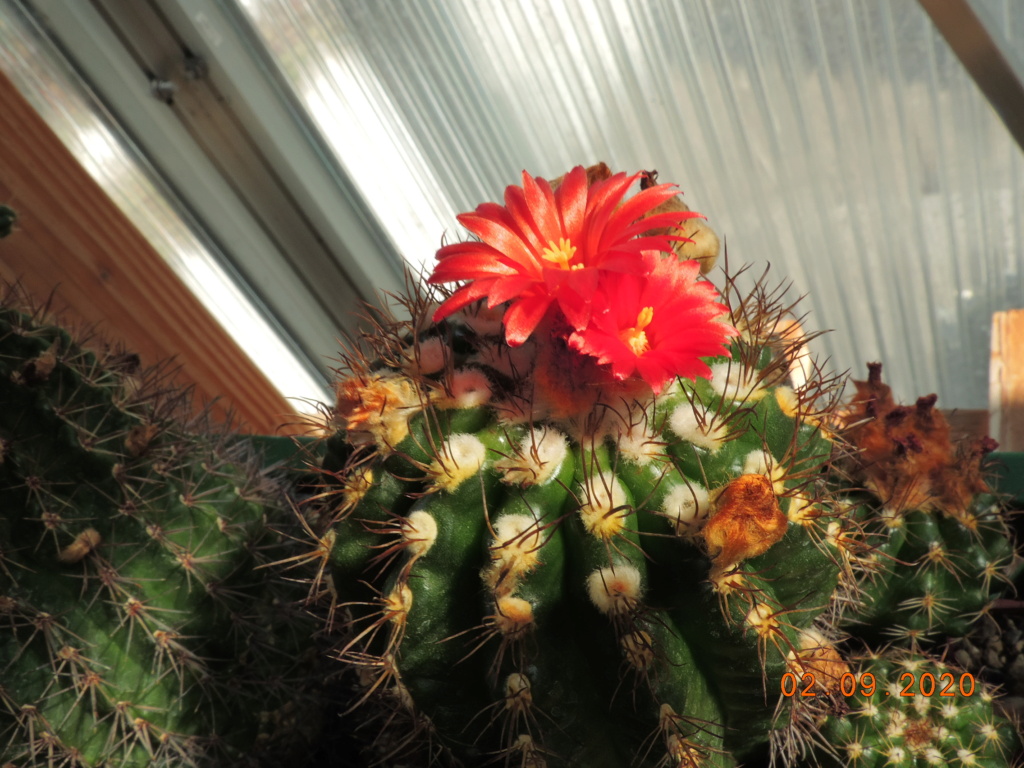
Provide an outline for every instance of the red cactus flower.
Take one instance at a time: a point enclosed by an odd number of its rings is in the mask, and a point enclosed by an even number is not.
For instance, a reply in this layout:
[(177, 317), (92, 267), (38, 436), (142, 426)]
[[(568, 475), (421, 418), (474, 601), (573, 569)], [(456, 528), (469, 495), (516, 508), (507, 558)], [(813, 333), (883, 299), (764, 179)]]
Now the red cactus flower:
[(678, 225), (683, 220), (700, 215), (686, 210), (648, 215), (657, 206), (678, 193), (673, 184), (654, 185), (622, 201), (640, 175), (618, 174), (588, 186), (585, 168), (578, 166), (568, 173), (555, 191), (546, 180), (523, 173), (523, 185), (507, 187), (504, 206), (489, 202), (478, 206), (475, 212), (458, 215), (458, 220), (480, 240), (444, 245), (437, 253), (438, 263), (428, 281), (433, 284), (471, 281), (454, 292), (434, 314), (435, 322), (484, 297), (489, 308), (511, 301), (504, 318), (507, 343), (521, 345), (532, 333), (554, 301), (575, 330), (586, 328), (591, 312), (591, 301), (603, 272), (643, 275), (651, 269), (654, 261), (641, 255), (645, 252), (670, 251), (674, 236), (644, 236), (648, 230)]
[(601, 280), (592, 299), (592, 312), (588, 327), (573, 333), (568, 339), (571, 349), (595, 357), (600, 364), (610, 364), (613, 377), (622, 381), (637, 372), (658, 395), (667, 381), (679, 376), (687, 378), (710, 377), (711, 371), (701, 358), (728, 354), (726, 342), (738, 332), (724, 320), (727, 311), (713, 285), (699, 279), (699, 264), (695, 261), (681, 261), (671, 256), (660, 259), (649, 275), (610, 275)]

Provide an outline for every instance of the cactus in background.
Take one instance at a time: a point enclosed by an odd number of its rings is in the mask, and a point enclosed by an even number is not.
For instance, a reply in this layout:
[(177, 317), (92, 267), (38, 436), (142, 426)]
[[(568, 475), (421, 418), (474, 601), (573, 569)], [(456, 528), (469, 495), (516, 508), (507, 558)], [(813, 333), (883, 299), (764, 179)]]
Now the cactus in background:
[[(819, 662), (807, 665), (787, 686), (795, 702), (790, 714), (794, 726), (786, 736), (800, 735), (799, 739), (791, 740), (789, 756), (793, 761), (802, 752), (808, 765), (877, 768), (892, 766), (951, 766), (955, 768), (1007, 768), (1020, 744), (1016, 726), (994, 707), (994, 691), (970, 673), (920, 653), (892, 650), (853, 660), (849, 665), (829, 670)], [(819, 697), (801, 697), (806, 686), (798, 677), (828, 680)]]
[(310, 684), (311, 630), (290, 584), (255, 568), (289, 553), (271, 526), (294, 519), (276, 483), (254, 462), (242, 440), (208, 432), (202, 418), (187, 416), (186, 396), (170, 387), (160, 370), (142, 371), (137, 357), (106, 348), (93, 352), (35, 311), (25, 311), (19, 291), (9, 290), (0, 305), (0, 516), (0, 752), (10, 765), (111, 767), (254, 764), (259, 756), (279, 760), (314, 733), (319, 719), (316, 688)]
[(921, 397), (914, 406), (896, 406), (890, 388), (881, 382), (881, 364), (871, 364), (867, 381), (855, 382), (857, 393), (844, 417), (844, 434), (854, 449), (845, 463), (851, 485), (864, 489), (851, 495), (852, 517), (863, 525), (863, 539), (869, 554), (858, 563), (863, 566), (858, 601), (848, 607), (844, 629), (861, 638), (917, 646), (966, 634), (975, 620), (1008, 586), (1006, 571), (1014, 552), (1006, 511), (983, 478), (982, 459), (997, 446), (989, 437), (960, 447), (953, 444), (945, 417), (935, 408), (936, 396)]
[(403, 759), (419, 743), (433, 762), (493, 760), (523, 766), (732, 766), (767, 742), (780, 696), (780, 680), (830, 604), (847, 561), (845, 534), (821, 477), (833, 445), (823, 424), (834, 405), (835, 382), (816, 371), (796, 389), (785, 383), (803, 342), (792, 336), (790, 308), (760, 280), (744, 299), (730, 280), (722, 296), (697, 273), (708, 270), (714, 255), (685, 239), (695, 215), (676, 203), (676, 190), (645, 175), (612, 175), (603, 166), (574, 170), (553, 184), (524, 174), (522, 187), (508, 187), (504, 206), (486, 204), (459, 219), (479, 240), (442, 247), (431, 283), (470, 280), (435, 308), (419, 293), (405, 300), (410, 321), (379, 318), (367, 336), (369, 355), (353, 348), (340, 371), (321, 504), (307, 512), (317, 542), (306, 558), (317, 567), (312, 594), (329, 606), (328, 622), (341, 635), (335, 655), (354, 668), (388, 736), (380, 741), (382, 761)]

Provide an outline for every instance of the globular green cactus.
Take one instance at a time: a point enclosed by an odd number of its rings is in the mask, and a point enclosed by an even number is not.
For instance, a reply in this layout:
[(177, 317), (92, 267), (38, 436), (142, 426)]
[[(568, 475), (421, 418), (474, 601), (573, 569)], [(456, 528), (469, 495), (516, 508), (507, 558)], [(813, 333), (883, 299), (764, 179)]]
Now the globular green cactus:
[(9, 290), (0, 306), (0, 510), (0, 751), (5, 765), (111, 767), (255, 764), (260, 756), (280, 759), (311, 735), (319, 720), (316, 688), (311, 683), (311, 631), (289, 583), (256, 568), (289, 554), (272, 527), (293, 519), (277, 484), (254, 461), (243, 441), (210, 431), (201, 417), (188, 416), (187, 404), (158, 371), (143, 371), (136, 357), (104, 346), (93, 352), (38, 312), (25, 311), (19, 291)]
[(868, 381), (856, 382), (856, 396), (842, 419), (848, 427), (843, 432), (855, 450), (845, 464), (849, 475), (845, 481), (860, 489), (850, 494), (851, 518), (862, 526), (866, 556), (857, 562), (863, 567), (857, 600), (847, 607), (845, 629), (863, 639), (919, 646), (966, 634), (979, 615), (1008, 588), (1007, 569), (1015, 553), (1006, 510), (984, 479), (983, 458), (996, 447), (989, 438), (956, 447), (945, 417), (935, 408), (936, 396), (921, 397), (914, 406), (896, 406), (890, 388), (881, 381), (881, 364), (871, 364)]
[[(743, 299), (729, 280), (722, 299), (672, 248), (691, 216), (674, 203), (675, 189), (599, 169), (578, 168), (553, 185), (525, 174), (523, 187), (509, 187), (505, 207), (489, 204), (459, 218), (480, 240), (442, 248), (432, 282), (473, 279), (436, 309), (422, 293), (405, 300), (410, 321), (380, 319), (366, 335), (369, 349), (350, 351), (341, 367), (326, 447), (324, 502), (308, 511), (311, 529), (319, 533), (308, 559), (319, 567), (312, 594), (327, 603), (329, 624), (340, 635), (336, 655), (353, 668), (383, 728), (380, 758), (398, 763), (419, 745), (433, 764), (498, 762), (527, 766), (732, 766), (766, 744), (775, 724), (782, 675), (806, 652), (808, 633), (829, 607), (848, 560), (846, 533), (821, 478), (833, 444), (825, 424), (834, 404), (834, 382), (815, 369), (795, 387), (786, 383), (801, 347), (782, 297), (759, 282)], [(709, 254), (690, 254), (708, 271)]]
[[(992, 689), (970, 673), (923, 654), (890, 650), (853, 661), (848, 667), (831, 671), (829, 696), (800, 697), (807, 685), (798, 676), (787, 682), (787, 690), (793, 692), (794, 733), (803, 728), (803, 738), (799, 743), (805, 754), (805, 764), (867, 768), (924, 768), (928, 766), (951, 766), (955, 768), (1007, 768), (1021, 744), (1016, 724), (998, 710)], [(810, 679), (824, 670), (810, 666), (802, 675)]]

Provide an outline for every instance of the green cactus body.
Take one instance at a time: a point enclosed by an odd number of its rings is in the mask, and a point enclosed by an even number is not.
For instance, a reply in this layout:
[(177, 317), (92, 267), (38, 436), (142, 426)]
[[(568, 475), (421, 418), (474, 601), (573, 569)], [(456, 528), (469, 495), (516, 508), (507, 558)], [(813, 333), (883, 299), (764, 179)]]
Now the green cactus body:
[(1008, 586), (1006, 570), (1015, 552), (1004, 506), (989, 490), (982, 473), (982, 459), (995, 445), (988, 439), (956, 449), (944, 417), (935, 408), (935, 396), (920, 398), (914, 406), (895, 406), (889, 388), (881, 383), (881, 365), (872, 365), (869, 381), (857, 382), (858, 395), (847, 417), (849, 438), (858, 451), (849, 463), (854, 484), (862, 484), (866, 490), (850, 494), (851, 515), (863, 532), (866, 556), (858, 560), (862, 570), (857, 601), (845, 613), (844, 629), (868, 641), (920, 645), (965, 635), (975, 620)]
[(970, 674), (924, 655), (898, 655), (891, 652), (863, 660), (853, 666), (843, 685), (845, 690), (833, 699), (842, 702), (845, 713), (828, 715), (821, 726), (819, 746), (816, 751), (821, 764), (862, 768), (948, 766), (955, 768), (1006, 768), (1011, 762), (1020, 742), (1016, 727), (994, 705), (993, 692)]
[(874, 640), (926, 643), (967, 634), (978, 617), (1006, 588), (1004, 569), (1010, 564), (1014, 551), (1005, 520), (1005, 512), (997, 498), (990, 494), (978, 494), (959, 518), (933, 511), (911, 510), (892, 515), (879, 512), (876, 502), (869, 501), (854, 513), (871, 531), (864, 538), (868, 550), (858, 606), (845, 615), (845, 628), (856, 636)]
[(675, 382), (657, 395), (613, 382), (563, 347), (506, 347), (485, 310), (472, 307), (421, 333), (425, 303), (412, 302), (413, 320), (383, 324), (372, 333), (373, 365), (356, 356), (338, 385), (337, 423), (343, 431), (327, 440), (326, 479), (337, 486), (331, 508), (314, 516), (330, 520), (316, 547), (328, 560), (313, 593), (331, 596), (331, 615), (343, 631), (336, 655), (354, 667), (389, 729), (379, 742), (404, 757), (417, 740), (434, 746), (433, 756), (474, 764), (493, 758), (530, 766), (731, 765), (768, 741), (782, 679), (807, 630), (830, 602), (846, 557), (842, 530), (819, 479), (833, 443), (819, 424), (828, 389), (819, 380), (798, 391), (783, 385), (790, 351), (773, 335), (782, 313), (760, 286), (735, 318), (749, 331), (733, 343), (731, 357), (712, 361), (713, 379)]
[(303, 734), (308, 726), (296, 722), (310, 696), (301, 655), (311, 633), (288, 588), (253, 568), (285, 553), (267, 524), (288, 519), (277, 490), (255, 466), (242, 442), (204, 435), (180, 423), (181, 403), (131, 355), (87, 352), (63, 330), (17, 310), (13, 291), (0, 311), (0, 495), (0, 752), (15, 764), (105, 766), (191, 765), (217, 759), (218, 766), (268, 747), (290, 729)]

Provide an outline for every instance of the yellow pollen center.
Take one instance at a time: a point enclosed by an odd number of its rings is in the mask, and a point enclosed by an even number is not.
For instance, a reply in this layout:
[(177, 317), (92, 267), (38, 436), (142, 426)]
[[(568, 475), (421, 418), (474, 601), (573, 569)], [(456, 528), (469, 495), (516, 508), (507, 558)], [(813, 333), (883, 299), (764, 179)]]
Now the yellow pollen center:
[(630, 349), (634, 354), (638, 356), (648, 351), (650, 347), (644, 328), (649, 325), (653, 318), (653, 307), (648, 306), (641, 309), (638, 314), (637, 321), (635, 326), (625, 330), (620, 333), (620, 338)]
[(565, 238), (560, 238), (557, 246), (553, 241), (549, 241), (548, 246), (542, 253), (542, 257), (563, 269), (577, 269), (582, 268), (582, 265), (569, 265), (576, 251), (576, 247), (571, 245), (569, 240)]

